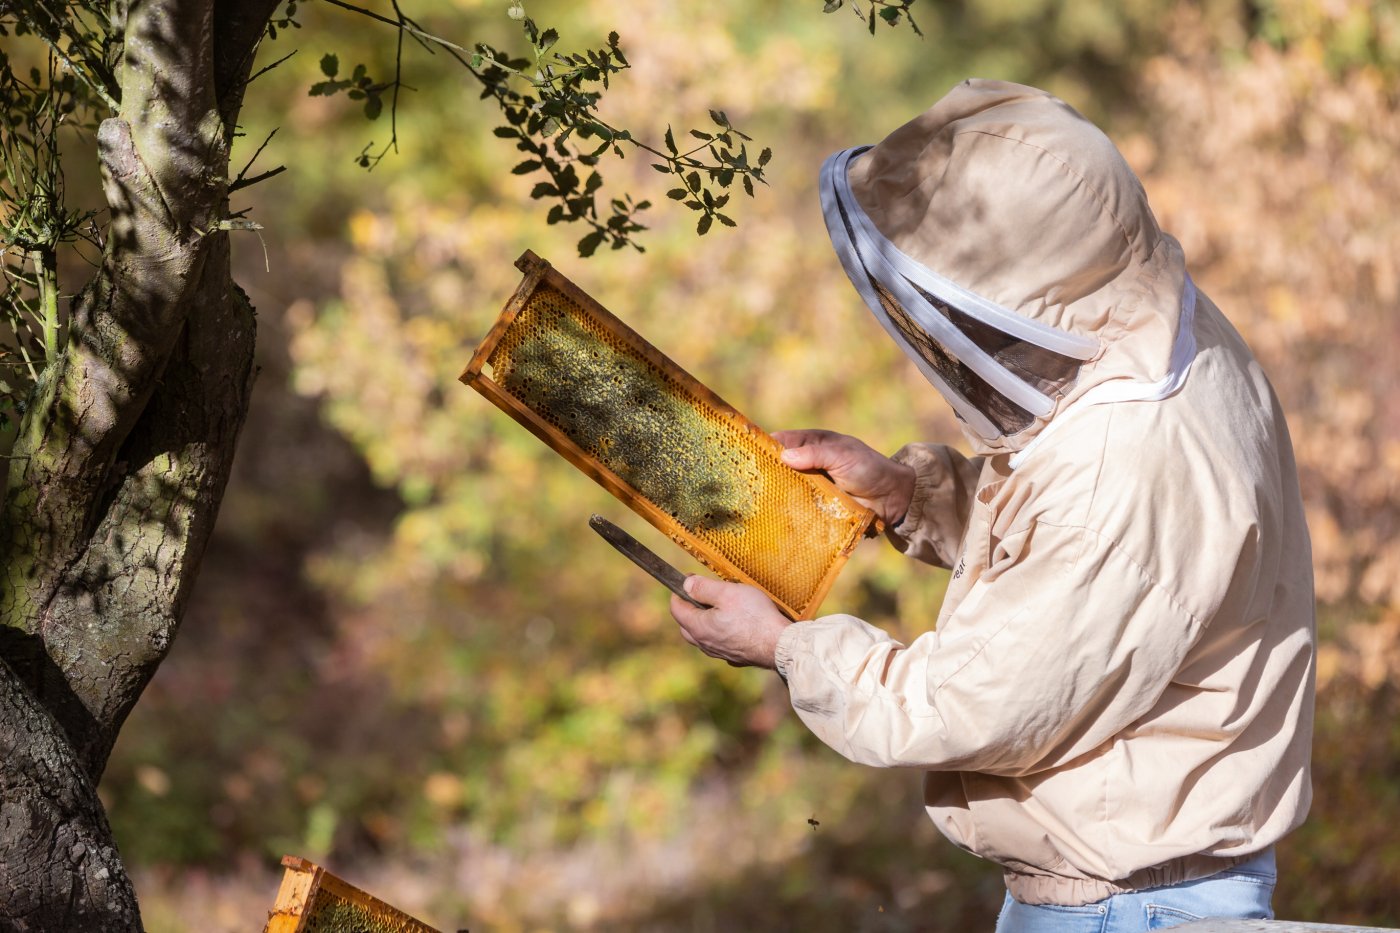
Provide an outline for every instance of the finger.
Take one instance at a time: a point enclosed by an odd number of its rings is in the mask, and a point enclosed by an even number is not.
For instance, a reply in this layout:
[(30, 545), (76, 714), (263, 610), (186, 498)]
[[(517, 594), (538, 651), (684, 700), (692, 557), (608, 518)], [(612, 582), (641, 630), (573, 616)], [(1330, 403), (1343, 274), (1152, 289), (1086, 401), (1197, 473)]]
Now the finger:
[(818, 429), (793, 429), (773, 432), (771, 436), (786, 448), (797, 448), (815, 442), (828, 432)]
[(711, 647), (701, 641), (684, 626), (680, 626), (679, 631), (683, 640), (709, 657), (717, 657)]
[(680, 626), (679, 631), (683, 640), (692, 646), (699, 648), (703, 651), (703, 647), (700, 643), (688, 630)]
[(670, 611), (676, 622), (684, 629), (693, 627), (699, 623), (699, 617), (705, 610), (697, 607), (676, 595), (672, 594), (670, 601)]
[(689, 575), (684, 582), (684, 588), (688, 595), (707, 606), (716, 606), (725, 596), (728, 590), (734, 585), (717, 580), (697, 575)]
[(787, 448), (781, 452), (780, 458), (783, 463), (795, 470), (808, 472), (826, 470), (834, 464), (833, 450), (823, 442), (814, 442), (799, 447)]

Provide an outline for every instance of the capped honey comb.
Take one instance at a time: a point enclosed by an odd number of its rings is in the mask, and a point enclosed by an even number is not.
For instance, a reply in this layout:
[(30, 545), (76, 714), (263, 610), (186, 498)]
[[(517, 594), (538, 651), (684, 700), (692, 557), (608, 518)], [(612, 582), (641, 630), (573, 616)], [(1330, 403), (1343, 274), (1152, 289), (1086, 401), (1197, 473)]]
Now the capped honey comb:
[(760, 586), (790, 618), (810, 618), (874, 517), (823, 477), (798, 473), (780, 463), (778, 443), (529, 250), (515, 263), (526, 275), (461, 378), (722, 577)]
[(342, 880), (316, 864), (295, 856), (285, 856), (282, 861), (285, 871), (276, 902), (263, 933), (436, 933), (440, 932)]

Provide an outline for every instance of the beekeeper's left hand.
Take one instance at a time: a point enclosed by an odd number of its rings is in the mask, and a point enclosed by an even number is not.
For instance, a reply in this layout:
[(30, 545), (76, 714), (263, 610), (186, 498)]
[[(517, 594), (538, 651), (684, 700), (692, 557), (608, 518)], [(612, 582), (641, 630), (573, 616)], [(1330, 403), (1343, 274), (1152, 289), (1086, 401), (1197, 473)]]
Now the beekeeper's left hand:
[(773, 669), (778, 638), (789, 623), (767, 595), (753, 586), (727, 582), (691, 575), (685, 579), (684, 589), (693, 599), (711, 608), (698, 608), (673, 595), (670, 604), (671, 613), (679, 624), (682, 637), (709, 656), (725, 660), (735, 666), (755, 666)]

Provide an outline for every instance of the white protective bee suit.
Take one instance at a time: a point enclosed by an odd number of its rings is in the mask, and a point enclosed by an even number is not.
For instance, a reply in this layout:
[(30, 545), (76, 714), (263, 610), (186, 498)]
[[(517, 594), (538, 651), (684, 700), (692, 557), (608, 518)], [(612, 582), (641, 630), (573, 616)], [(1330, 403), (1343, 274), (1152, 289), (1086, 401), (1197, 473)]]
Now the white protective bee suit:
[(909, 445), (895, 456), (916, 469), (913, 502), (889, 537), (912, 557), (954, 570), (936, 627), (905, 645), (849, 614), (788, 625), (775, 657), (799, 717), (826, 743), (857, 763), (924, 769), (926, 811), (951, 841), (1004, 867), (1009, 893), (1024, 904), (1084, 905), (1114, 894), (1201, 878), (1246, 860), (1301, 823), (1309, 805), (1315, 628), (1310, 549), (1291, 446), (1278, 400), (1241, 337), (1189, 279), (1180, 245), (1158, 228), (1141, 184), (1107, 137), (1062, 101), (1038, 90), (1000, 82), (968, 81), (875, 147), (838, 152), (823, 168), (821, 191), (828, 230), (852, 281), (882, 324), (958, 412), (977, 459), (940, 445)]

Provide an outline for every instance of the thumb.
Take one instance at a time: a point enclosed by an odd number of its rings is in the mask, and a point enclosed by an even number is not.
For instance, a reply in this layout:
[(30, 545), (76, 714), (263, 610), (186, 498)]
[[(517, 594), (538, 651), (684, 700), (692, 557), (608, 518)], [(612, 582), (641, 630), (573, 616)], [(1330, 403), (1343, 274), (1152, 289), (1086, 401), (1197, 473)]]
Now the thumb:
[(799, 447), (788, 448), (782, 451), (780, 458), (784, 464), (796, 470), (809, 470), (820, 469), (825, 466), (825, 458), (820, 455), (820, 445), (810, 444)]
[(683, 586), (688, 595), (707, 606), (715, 606), (726, 584), (721, 581), (708, 578), (697, 575), (689, 575), (685, 580)]

